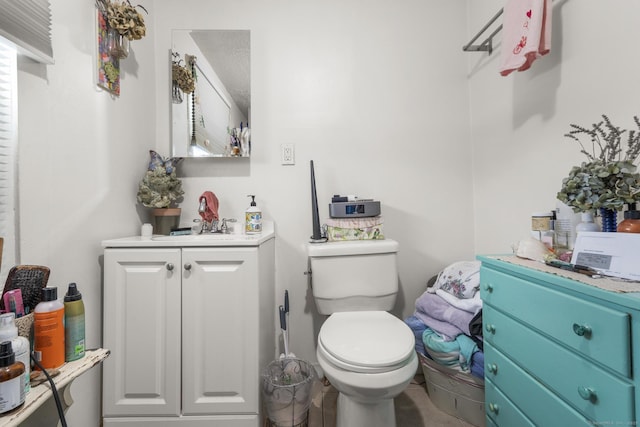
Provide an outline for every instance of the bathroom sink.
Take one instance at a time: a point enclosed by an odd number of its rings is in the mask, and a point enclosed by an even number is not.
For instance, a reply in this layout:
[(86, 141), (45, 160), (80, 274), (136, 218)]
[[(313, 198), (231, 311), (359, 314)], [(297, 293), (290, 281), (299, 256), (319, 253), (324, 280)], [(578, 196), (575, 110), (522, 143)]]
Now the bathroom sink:
[(263, 226), (262, 233), (256, 234), (232, 233), (228, 234), (218, 233), (209, 233), (171, 236), (165, 235), (153, 235), (152, 238), (139, 236), (128, 237), (103, 241), (103, 247), (208, 247), (255, 246), (259, 246), (266, 241), (275, 237), (275, 231), (273, 221), (263, 221)]
[(178, 235), (172, 236), (160, 235), (152, 237), (152, 240), (158, 241), (175, 242), (190, 242), (213, 241), (229, 241), (238, 240), (240, 241), (255, 240), (261, 236), (257, 235), (233, 234), (213, 233), (208, 233), (204, 234)]

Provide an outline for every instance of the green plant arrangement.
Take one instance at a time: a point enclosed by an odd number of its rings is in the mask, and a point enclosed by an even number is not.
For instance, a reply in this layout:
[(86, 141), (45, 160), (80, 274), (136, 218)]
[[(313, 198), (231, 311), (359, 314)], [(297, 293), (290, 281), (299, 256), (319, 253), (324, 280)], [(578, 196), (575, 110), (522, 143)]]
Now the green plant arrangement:
[[(640, 153), (640, 120), (634, 115), (634, 121), (639, 130), (623, 130), (613, 125), (608, 117), (602, 114), (603, 120), (592, 125), (591, 130), (575, 124), (570, 125), (572, 130), (564, 136), (578, 142), (589, 161), (573, 167), (567, 177), (563, 179), (561, 190), (557, 194), (557, 198), (572, 208), (576, 212), (587, 212), (602, 209), (616, 211), (622, 210), (625, 204), (640, 202), (640, 176), (634, 163)], [(590, 151), (581, 140), (579, 136), (585, 136), (591, 141)], [(625, 145), (623, 154), (623, 143), (626, 139)]]
[(184, 193), (181, 180), (176, 176), (176, 166), (183, 158), (176, 158), (164, 159), (154, 151), (150, 149), (151, 160), (147, 171), (139, 184), (137, 199), (143, 206), (153, 208), (168, 208), (173, 207), (181, 201)]

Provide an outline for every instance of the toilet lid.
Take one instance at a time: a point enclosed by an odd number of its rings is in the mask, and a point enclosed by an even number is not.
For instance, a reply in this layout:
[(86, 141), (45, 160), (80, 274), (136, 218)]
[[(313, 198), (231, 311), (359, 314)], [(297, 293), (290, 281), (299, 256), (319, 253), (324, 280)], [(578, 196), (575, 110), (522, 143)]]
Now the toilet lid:
[(402, 365), (410, 358), (415, 349), (415, 338), (411, 330), (403, 321), (384, 311), (364, 311), (360, 312), (341, 312), (332, 314), (325, 322), (321, 328), (319, 335), (319, 345), (324, 352), (329, 355), (334, 363), (346, 369), (361, 371), (374, 371), (378, 372), (390, 370)]

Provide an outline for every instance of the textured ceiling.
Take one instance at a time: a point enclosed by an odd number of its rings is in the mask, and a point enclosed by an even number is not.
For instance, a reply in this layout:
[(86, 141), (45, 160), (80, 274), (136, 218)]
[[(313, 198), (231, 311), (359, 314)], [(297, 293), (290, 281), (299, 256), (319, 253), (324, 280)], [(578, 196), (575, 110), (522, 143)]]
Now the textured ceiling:
[(191, 32), (191, 36), (218, 76), (237, 105), (247, 118), (249, 117), (250, 101), (250, 32), (246, 30), (197, 30)]

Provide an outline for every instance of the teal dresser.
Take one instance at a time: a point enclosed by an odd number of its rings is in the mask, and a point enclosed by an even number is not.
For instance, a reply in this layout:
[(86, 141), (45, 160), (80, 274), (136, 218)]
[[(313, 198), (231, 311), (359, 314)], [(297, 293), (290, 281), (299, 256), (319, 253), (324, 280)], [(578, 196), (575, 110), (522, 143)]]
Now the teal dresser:
[(485, 406), (488, 426), (510, 427), (531, 426), (549, 427), (590, 426), (634, 426), (640, 415), (640, 284), (631, 284), (608, 279), (592, 279), (587, 276), (555, 269), (539, 263), (506, 256), (502, 257), (481, 257), (481, 295), (483, 302), (483, 324), (485, 364)]

